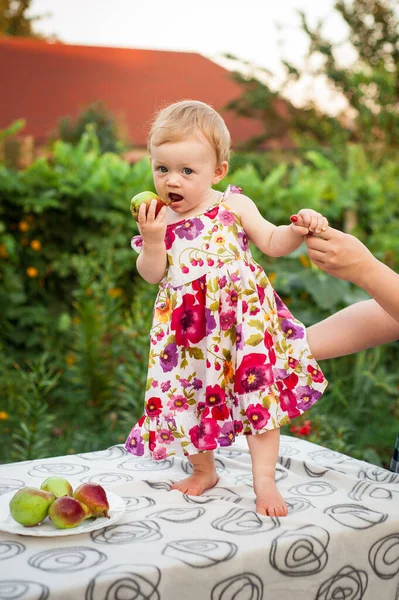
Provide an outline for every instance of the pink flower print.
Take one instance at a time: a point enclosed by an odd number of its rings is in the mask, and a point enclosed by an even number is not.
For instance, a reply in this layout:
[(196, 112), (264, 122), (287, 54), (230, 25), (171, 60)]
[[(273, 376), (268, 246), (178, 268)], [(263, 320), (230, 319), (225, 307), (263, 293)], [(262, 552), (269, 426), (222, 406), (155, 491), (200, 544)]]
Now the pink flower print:
[(225, 391), (217, 384), (213, 386), (207, 386), (206, 391), (206, 406), (215, 406), (221, 404), (225, 402)]
[(226, 276), (224, 276), (218, 279), (218, 285), (219, 289), (222, 289), (226, 286), (227, 280)]
[(235, 283), (239, 281), (240, 281), (240, 279), (239, 275), (238, 275), (234, 273), (230, 273), (230, 277), (233, 282)]
[(243, 429), (243, 425), (242, 421), (236, 420), (234, 420), (234, 430), (236, 434), (237, 434), (241, 433)]
[(231, 185), (230, 184), (229, 189), (230, 193), (242, 194), (242, 188), (237, 186)]
[(219, 206), (217, 206), (212, 209), (205, 212), (204, 215), (211, 219), (214, 219), (217, 215), (219, 210)]
[(224, 226), (228, 226), (232, 225), (236, 222), (236, 218), (234, 214), (232, 212), (225, 210), (221, 210), (219, 213), (218, 217)]
[(287, 388), (292, 390), (295, 389), (296, 386), (298, 382), (298, 377), (295, 373), (291, 373), (289, 376), (284, 379), (284, 384)]
[(169, 381), (163, 382), (161, 385), (161, 390), (164, 394), (166, 392), (170, 389), (171, 385), (170, 379)]
[(273, 342), (273, 338), (270, 333), (266, 330), (265, 329), (264, 338), (264, 344), (267, 349), (269, 349), (273, 348), (274, 343)]
[(196, 344), (203, 339), (206, 333), (206, 326), (202, 304), (194, 304), (195, 298), (192, 294), (185, 294), (182, 299), (182, 304), (173, 310), (171, 322), (171, 329), (175, 331), (176, 343), (181, 346), (188, 347), (192, 344)]
[(202, 381), (197, 378), (194, 378), (192, 384), (194, 389), (197, 390), (201, 389), (203, 386), (203, 385)]
[(290, 356), (288, 360), (288, 365), (291, 369), (295, 369), (299, 362), (300, 361)]
[(248, 303), (244, 300), (242, 303), (242, 311), (244, 315), (248, 310)]
[(147, 402), (145, 409), (148, 416), (151, 417), (159, 416), (161, 414), (163, 405), (161, 399), (156, 397), (151, 397)]
[(273, 348), (271, 348), (268, 352), (269, 362), (274, 366), (276, 363), (276, 356), (275, 352)]
[(235, 439), (234, 427), (232, 422), (228, 422), (222, 425), (220, 432), (221, 434), (218, 440), (220, 446), (231, 446)]
[(141, 251), (143, 243), (143, 240), (141, 236), (138, 235), (131, 238), (131, 247), (137, 251)]
[(182, 273), (184, 274), (188, 274), (189, 272), (189, 268), (187, 266), (183, 265), (181, 268)]
[(298, 386), (295, 391), (298, 401), (298, 407), (301, 411), (305, 411), (309, 408), (320, 398), (322, 394), (316, 390), (313, 389), (309, 386)]
[(173, 243), (175, 239), (175, 234), (172, 227), (167, 227), (167, 228), (164, 240), (166, 249), (169, 250), (172, 246)]
[(133, 430), (128, 437), (127, 441), (125, 446), (127, 451), (132, 454), (138, 456), (142, 456), (144, 453), (144, 448), (142, 436), (138, 430)]
[(157, 441), (165, 444), (168, 445), (174, 441), (174, 438), (172, 433), (167, 429), (162, 429), (157, 432), (157, 436), (156, 437)]
[(214, 260), (211, 258), (207, 258), (207, 262), (208, 266), (213, 266), (214, 264)]
[(227, 295), (227, 301), (230, 306), (237, 306), (238, 298), (238, 294), (235, 290), (231, 290)]
[(214, 317), (210, 309), (206, 307), (205, 311), (206, 327), (206, 335), (209, 335), (216, 327), (216, 322)]
[(254, 428), (254, 429), (259, 430), (265, 427), (270, 418), (270, 414), (268, 410), (258, 403), (257, 405), (252, 404), (248, 406), (245, 412), (247, 417)]
[(300, 339), (304, 338), (304, 330), (303, 326), (297, 325), (290, 321), (285, 318), (281, 323), (281, 328), (284, 333), (288, 339)]
[(177, 347), (175, 343), (167, 344), (160, 354), (160, 362), (163, 372), (168, 372), (172, 371), (174, 367), (176, 367), (178, 362), (178, 358)]
[(291, 313), (276, 292), (274, 290), (274, 296), (276, 304), (277, 312), (279, 318), (285, 318), (292, 319), (293, 317)]
[(242, 350), (244, 347), (244, 342), (242, 334), (242, 324), (240, 323), (236, 328), (236, 342), (235, 340), (236, 345), (236, 349)]
[(239, 394), (246, 394), (264, 388), (273, 384), (274, 379), (272, 366), (266, 362), (266, 355), (262, 354), (253, 353), (245, 356), (236, 371), (234, 386), (234, 390)]
[(228, 311), (220, 314), (220, 321), (221, 329), (225, 331), (233, 327), (235, 323), (235, 312), (234, 310), (230, 310)]
[(168, 403), (168, 407), (172, 410), (174, 410), (178, 412), (182, 412), (188, 409), (188, 405), (187, 400), (184, 396), (180, 395), (172, 395)]
[(251, 305), (250, 310), (250, 315), (253, 316), (260, 312), (260, 308), (259, 307), (255, 305)]
[(167, 453), (166, 448), (158, 448), (153, 451), (152, 456), (154, 460), (165, 460), (167, 457)]
[(199, 236), (204, 228), (204, 224), (202, 222), (200, 218), (195, 218), (186, 221), (180, 226), (175, 229), (176, 235), (181, 239), (193, 240)]
[(184, 389), (189, 388), (191, 384), (190, 383), (187, 379), (183, 378), (180, 379), (180, 384), (183, 388)]
[(290, 389), (285, 389), (280, 392), (280, 405), (283, 411), (287, 412), (290, 419), (296, 418), (301, 414), (297, 406), (297, 400), (296, 396), (293, 391), (289, 390)]
[(320, 382), (320, 383), (324, 381), (324, 376), (322, 372), (318, 369), (309, 365), (307, 368), (307, 370), (311, 375), (313, 381), (316, 382)]
[(201, 421), (200, 425), (197, 425), (190, 429), (189, 432), (190, 438), (193, 444), (197, 449), (204, 450), (211, 450), (216, 449), (217, 445), (216, 438), (220, 437), (219, 436), (220, 428), (214, 419), (206, 418)]
[(229, 410), (226, 404), (222, 404), (217, 406), (212, 407), (211, 411), (212, 415), (212, 418), (217, 421), (224, 421), (230, 418), (230, 414)]
[(237, 237), (239, 245), (244, 252), (248, 251), (249, 247), (249, 243), (248, 238), (245, 232), (239, 232)]
[(265, 289), (261, 287), (258, 285), (256, 285), (257, 289), (257, 291), (260, 303), (262, 304), (264, 303), (265, 295)]

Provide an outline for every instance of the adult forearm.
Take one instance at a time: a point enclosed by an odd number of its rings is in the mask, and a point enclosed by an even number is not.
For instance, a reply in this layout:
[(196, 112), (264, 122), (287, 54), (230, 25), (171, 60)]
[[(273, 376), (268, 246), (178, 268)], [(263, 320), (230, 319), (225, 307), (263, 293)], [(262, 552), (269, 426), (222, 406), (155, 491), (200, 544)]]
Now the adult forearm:
[(376, 259), (374, 259), (367, 269), (362, 270), (354, 281), (358, 285), (364, 289), (388, 314), (399, 322), (399, 275), (393, 271), (387, 266)]
[(269, 245), (267, 253), (269, 256), (276, 257), (284, 256), (289, 254), (298, 248), (303, 242), (303, 237), (293, 232), (290, 226), (286, 226), (282, 225), (277, 227), (274, 229), (270, 238)]
[(143, 242), (142, 249), (137, 259), (136, 266), (137, 269), (142, 278), (146, 280), (148, 283), (155, 284), (159, 283), (163, 277), (165, 273), (167, 265), (167, 259), (165, 245), (163, 242), (159, 244), (147, 244)]
[(342, 356), (350, 354), (399, 339), (399, 323), (386, 312), (373, 300), (367, 300), (350, 306), (307, 329), (307, 335), (310, 348), (316, 360), (320, 360)]

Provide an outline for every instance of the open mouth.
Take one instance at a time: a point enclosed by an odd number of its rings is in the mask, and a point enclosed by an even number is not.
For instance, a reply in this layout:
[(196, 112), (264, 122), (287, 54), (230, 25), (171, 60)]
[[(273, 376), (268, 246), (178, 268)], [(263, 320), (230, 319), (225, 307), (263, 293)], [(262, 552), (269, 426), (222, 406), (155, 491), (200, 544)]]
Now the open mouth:
[(169, 200), (173, 203), (176, 203), (182, 200), (183, 198), (184, 197), (180, 195), (175, 193), (169, 193), (168, 196)]

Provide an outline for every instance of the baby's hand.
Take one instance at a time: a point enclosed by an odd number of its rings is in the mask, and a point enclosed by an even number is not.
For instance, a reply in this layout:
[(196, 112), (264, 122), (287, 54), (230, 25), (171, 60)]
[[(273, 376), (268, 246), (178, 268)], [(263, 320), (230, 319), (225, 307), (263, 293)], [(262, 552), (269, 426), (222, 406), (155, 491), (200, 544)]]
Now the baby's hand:
[(148, 244), (158, 244), (163, 242), (166, 234), (166, 222), (165, 218), (167, 206), (163, 206), (157, 215), (155, 216), (157, 201), (155, 198), (151, 203), (146, 214), (147, 205), (143, 202), (140, 206), (138, 216), (138, 224), (141, 236), (144, 242)]
[(319, 234), (327, 229), (328, 225), (327, 219), (322, 215), (312, 209), (302, 209), (295, 215), (291, 216), (291, 228), (294, 233), (301, 236), (304, 236), (310, 233)]

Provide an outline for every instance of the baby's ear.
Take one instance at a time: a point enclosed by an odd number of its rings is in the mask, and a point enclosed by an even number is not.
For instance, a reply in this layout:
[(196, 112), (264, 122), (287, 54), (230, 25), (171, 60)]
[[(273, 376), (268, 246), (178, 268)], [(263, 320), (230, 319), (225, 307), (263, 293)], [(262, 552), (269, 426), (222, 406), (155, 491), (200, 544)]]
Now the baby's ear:
[(224, 161), (218, 165), (215, 170), (215, 175), (213, 180), (212, 183), (215, 184), (221, 181), (226, 175), (228, 171), (229, 165), (228, 161)]

